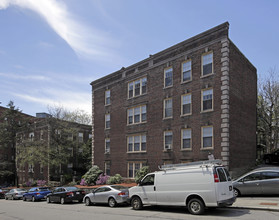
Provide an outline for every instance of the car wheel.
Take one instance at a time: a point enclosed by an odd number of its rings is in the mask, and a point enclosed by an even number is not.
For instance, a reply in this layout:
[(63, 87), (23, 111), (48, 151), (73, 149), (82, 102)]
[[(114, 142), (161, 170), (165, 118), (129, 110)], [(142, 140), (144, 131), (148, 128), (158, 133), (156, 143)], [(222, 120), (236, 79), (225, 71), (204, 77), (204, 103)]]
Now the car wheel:
[(49, 197), (46, 198), (47, 203), (50, 203), (51, 202)]
[(8, 197), (5, 196), (5, 200), (8, 200)]
[(26, 197), (23, 196), (23, 201), (26, 201)]
[(88, 196), (85, 200), (85, 204), (86, 206), (90, 206), (91, 204), (90, 198)]
[(12, 196), (11, 199), (14, 200), (15, 200), (14, 196)]
[(195, 199), (191, 199), (188, 204), (188, 210), (190, 213), (195, 215), (199, 215), (203, 213), (205, 209), (205, 207), (203, 203), (200, 199), (194, 198)]
[(114, 198), (109, 198), (108, 203), (110, 207), (116, 207), (117, 205), (117, 203)]
[(134, 210), (138, 210), (142, 209), (143, 206), (142, 203), (141, 199), (138, 197), (134, 197), (131, 202), (132, 207)]
[(62, 197), (60, 200), (61, 205), (62, 204), (65, 204), (65, 199)]
[(36, 200), (34, 196), (32, 198), (32, 202), (35, 202)]
[(233, 193), (235, 197), (239, 197), (240, 195), (240, 191), (239, 190), (234, 188), (233, 191)]

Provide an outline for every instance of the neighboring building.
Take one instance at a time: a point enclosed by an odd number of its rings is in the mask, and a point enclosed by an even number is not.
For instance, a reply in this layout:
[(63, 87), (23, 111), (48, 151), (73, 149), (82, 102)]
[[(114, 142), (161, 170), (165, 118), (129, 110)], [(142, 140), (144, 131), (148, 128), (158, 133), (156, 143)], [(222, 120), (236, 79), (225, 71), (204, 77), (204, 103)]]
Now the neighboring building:
[[(41, 155), (45, 153), (45, 158), (54, 158), (55, 155), (49, 156), (54, 153), (49, 150), (56, 148), (60, 151), (64, 151), (58, 158), (65, 157), (64, 163), (53, 165), (52, 162), (45, 164), (39, 162), (35, 163), (25, 163), (21, 166), (18, 160), (17, 167), (18, 179), (19, 184), (32, 183), (37, 180), (44, 180), (47, 182), (52, 181), (64, 183), (74, 180), (78, 181), (82, 175), (84, 175), (87, 170), (84, 166), (85, 162), (82, 157), (84, 146), (91, 147), (85, 144), (87, 144), (92, 135), (92, 126), (88, 125), (84, 125), (76, 123), (58, 120), (45, 113), (39, 113), (35, 122), (29, 126), (28, 130), (17, 133), (18, 140), (17, 147), (17, 158), (19, 159), (24, 157), (24, 148), (32, 146), (41, 151)], [(36, 154), (34, 149), (31, 154)], [(41, 157), (39, 153), (37, 157)]]
[[(14, 134), (14, 137), (9, 137), (12, 139), (6, 140), (0, 140), (0, 186), (12, 185), (16, 184), (16, 166), (15, 162), (16, 160), (16, 153), (15, 149), (16, 141), (16, 134)], [(29, 121), (29, 122), (33, 121), (34, 117), (23, 113), (19, 112), (20, 117), (17, 116), (16, 120), (17, 120), (18, 125), (24, 124), (23, 123), (23, 121)], [(11, 109), (0, 106), (0, 117), (3, 118), (3, 121), (0, 121), (1, 125), (3, 123), (9, 123), (9, 119), (4, 116), (6, 112), (7, 111), (11, 111), (9, 110)], [(11, 175), (6, 175), (2, 173), (14, 173)], [(13, 132), (9, 133), (12, 134)], [(16, 129), (18, 128), (13, 128)]]
[(256, 158), (256, 113), (257, 91), (257, 74), (256, 69), (228, 37), (229, 23), (226, 22), (209, 30), (171, 47), (153, 55), (146, 59), (92, 82), (92, 118), (93, 122), (92, 161), (93, 165), (97, 165), (107, 173), (111, 175), (118, 173), (124, 177), (133, 178), (136, 170), (145, 165), (149, 166), (152, 171), (157, 170), (159, 165), (171, 163), (185, 163), (200, 160), (207, 160), (209, 154), (213, 154), (215, 158), (222, 159), (224, 164), (233, 172), (253, 166)]

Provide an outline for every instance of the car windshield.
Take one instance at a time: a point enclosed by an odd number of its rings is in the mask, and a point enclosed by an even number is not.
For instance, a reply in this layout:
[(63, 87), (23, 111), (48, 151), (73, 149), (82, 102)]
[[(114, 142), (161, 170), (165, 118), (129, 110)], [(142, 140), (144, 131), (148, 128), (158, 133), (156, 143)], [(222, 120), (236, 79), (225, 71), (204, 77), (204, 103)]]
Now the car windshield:
[(66, 187), (64, 188), (68, 191), (75, 191), (79, 189), (76, 187)]
[(112, 188), (118, 190), (123, 190), (128, 188), (123, 186), (117, 185), (113, 186), (111, 186)]

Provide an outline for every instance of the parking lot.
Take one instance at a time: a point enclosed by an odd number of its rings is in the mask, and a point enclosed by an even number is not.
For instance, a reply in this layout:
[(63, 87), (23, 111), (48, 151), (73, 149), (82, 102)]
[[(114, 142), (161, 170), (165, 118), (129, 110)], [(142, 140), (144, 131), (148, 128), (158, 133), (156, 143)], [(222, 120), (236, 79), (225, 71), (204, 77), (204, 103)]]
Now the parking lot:
[(147, 219), (151, 220), (166, 219), (207, 219), (224, 219), (230, 217), (230, 219), (260, 219), (258, 220), (267, 219), (279, 219), (279, 212), (268, 211), (264, 210), (237, 209), (233, 208), (226, 208), (210, 209), (206, 211), (204, 215), (198, 216), (190, 215), (186, 208), (180, 207), (176, 208), (149, 206), (145, 207), (143, 210), (139, 211), (132, 210), (130, 206), (122, 206), (114, 208), (111, 208), (106, 205), (100, 205), (87, 207), (83, 204), (74, 203), (62, 205), (53, 203), (49, 204), (44, 201), (34, 202), (24, 202), (21, 200), (6, 200), (0, 199), (0, 220), (33, 220), (37, 219), (46, 220), (52, 219), (53, 220), (59, 219), (60, 220), (77, 220), (86, 219), (111, 220), (109, 219), (120, 220), (131, 219), (136, 220)]

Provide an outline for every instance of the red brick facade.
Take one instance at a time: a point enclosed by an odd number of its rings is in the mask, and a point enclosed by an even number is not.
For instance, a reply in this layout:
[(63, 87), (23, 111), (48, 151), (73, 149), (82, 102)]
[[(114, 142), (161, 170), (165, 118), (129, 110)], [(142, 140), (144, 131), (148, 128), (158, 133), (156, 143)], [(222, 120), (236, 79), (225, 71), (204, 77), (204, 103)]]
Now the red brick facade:
[[(234, 45), (228, 37), (229, 24), (225, 23), (151, 56), (146, 59), (91, 83), (92, 87), (93, 112), (93, 134), (92, 151), (93, 164), (98, 165), (101, 169), (106, 170), (112, 175), (118, 173), (124, 177), (133, 177), (131, 169), (136, 169), (145, 164), (149, 166), (151, 170), (157, 170), (159, 165), (166, 163), (181, 163), (207, 159), (209, 153), (220, 159), (233, 171), (240, 167), (248, 167), (254, 164), (256, 156), (256, 111), (257, 77), (256, 70)], [(191, 79), (182, 83), (182, 64), (191, 60)], [(190, 114), (183, 114), (182, 109), (183, 95), (190, 95)], [(207, 63), (206, 58), (212, 59), (212, 74), (202, 74)], [(167, 78), (169, 68), (172, 68), (172, 82), (170, 86), (166, 86), (169, 82)], [(191, 132), (190, 136), (183, 136), (184, 129)], [(105, 104), (106, 94), (110, 99), (110, 104)], [(147, 85), (145, 94), (144, 82), (145, 78)], [(203, 110), (209, 102), (209, 110)], [(110, 142), (106, 153), (106, 141)], [(166, 136), (172, 134), (172, 141)], [(185, 149), (183, 143), (182, 136), (185, 138)], [(106, 128), (106, 118), (110, 125)], [(171, 117), (165, 117), (165, 114), (171, 114)], [(166, 149), (165, 145), (170, 145), (170, 149)], [(131, 83), (133, 90), (128, 90)], [(137, 148), (140, 142), (141, 151)], [(129, 92), (133, 93), (132, 97), (129, 97)], [(169, 105), (173, 107), (166, 111)]]

